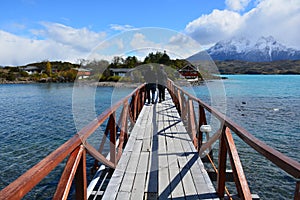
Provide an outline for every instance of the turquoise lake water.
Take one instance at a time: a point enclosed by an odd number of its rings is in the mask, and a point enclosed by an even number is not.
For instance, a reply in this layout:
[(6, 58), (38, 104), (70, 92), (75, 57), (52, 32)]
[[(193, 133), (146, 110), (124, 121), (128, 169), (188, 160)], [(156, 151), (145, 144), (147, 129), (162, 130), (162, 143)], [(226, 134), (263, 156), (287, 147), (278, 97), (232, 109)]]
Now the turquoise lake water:
[[(74, 95), (73, 84), (29, 84), (27, 85), (0, 85), (0, 169), (0, 189), (2, 189), (35, 164), (70, 138), (85, 124), (96, 115), (99, 114), (111, 105), (111, 96), (118, 99), (128, 93), (131, 89), (114, 90), (110, 87), (102, 87), (95, 89), (85, 85), (76, 90), (84, 94), (73, 103)], [(281, 152), (300, 162), (300, 76), (284, 75), (227, 75), (228, 79), (222, 81), (210, 81), (206, 84), (193, 87), (195, 94), (211, 105), (215, 101), (225, 107), (224, 112), (237, 123), (245, 128), (256, 137)], [(237, 146), (252, 193), (256, 193), (263, 199), (292, 199), (295, 188), (295, 180), (290, 176), (259, 155), (237, 138)], [(46, 196), (53, 193), (62, 169), (61, 165), (24, 198), (27, 199), (52, 199)], [(92, 106), (90, 114), (83, 120), (80, 114), (80, 110), (74, 111), (71, 105), (79, 105), (91, 101), (96, 105)], [(221, 82), (224, 88), (219, 88)]]

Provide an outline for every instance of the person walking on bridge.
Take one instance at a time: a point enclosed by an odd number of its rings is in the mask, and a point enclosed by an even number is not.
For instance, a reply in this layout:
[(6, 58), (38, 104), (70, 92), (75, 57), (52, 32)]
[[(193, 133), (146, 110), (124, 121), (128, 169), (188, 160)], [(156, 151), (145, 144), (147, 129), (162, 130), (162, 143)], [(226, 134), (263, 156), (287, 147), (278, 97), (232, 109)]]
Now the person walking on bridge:
[(159, 103), (160, 103), (165, 100), (165, 90), (167, 82), (167, 74), (166, 74), (164, 69), (164, 65), (160, 65), (158, 69), (157, 77), (158, 81), (158, 89)]
[[(150, 103), (150, 98), (153, 105), (155, 102), (155, 96), (157, 83), (157, 76), (153, 68), (153, 66), (149, 66), (143, 75), (146, 83), (146, 94), (148, 102), (149, 105)], [(150, 94), (150, 90), (151, 92), (151, 97)]]

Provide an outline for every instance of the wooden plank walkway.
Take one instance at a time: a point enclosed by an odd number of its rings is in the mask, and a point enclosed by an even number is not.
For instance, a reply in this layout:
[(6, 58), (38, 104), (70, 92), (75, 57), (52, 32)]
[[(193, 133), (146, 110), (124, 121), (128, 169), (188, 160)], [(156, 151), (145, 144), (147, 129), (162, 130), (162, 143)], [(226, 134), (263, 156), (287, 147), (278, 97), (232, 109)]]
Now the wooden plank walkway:
[(103, 199), (199, 199), (218, 199), (215, 190), (199, 156), (191, 141), (176, 109), (169, 95), (166, 90), (166, 101), (152, 105), (145, 105), (142, 110), (138, 119), (133, 129), (123, 154), (115, 171), (104, 193)]

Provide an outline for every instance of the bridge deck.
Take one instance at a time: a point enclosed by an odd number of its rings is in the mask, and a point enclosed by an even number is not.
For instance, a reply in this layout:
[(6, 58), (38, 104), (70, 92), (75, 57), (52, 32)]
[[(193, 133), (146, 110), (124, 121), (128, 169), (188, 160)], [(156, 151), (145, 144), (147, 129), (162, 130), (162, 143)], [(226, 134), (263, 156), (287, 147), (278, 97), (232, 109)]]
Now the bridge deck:
[(175, 199), (218, 199), (215, 190), (199, 156), (191, 141), (176, 109), (168, 93), (166, 95), (166, 101), (157, 104), (144, 106), (133, 129), (126, 147), (117, 167), (114, 172), (110, 181), (104, 194), (103, 199), (166, 199), (170, 198)]

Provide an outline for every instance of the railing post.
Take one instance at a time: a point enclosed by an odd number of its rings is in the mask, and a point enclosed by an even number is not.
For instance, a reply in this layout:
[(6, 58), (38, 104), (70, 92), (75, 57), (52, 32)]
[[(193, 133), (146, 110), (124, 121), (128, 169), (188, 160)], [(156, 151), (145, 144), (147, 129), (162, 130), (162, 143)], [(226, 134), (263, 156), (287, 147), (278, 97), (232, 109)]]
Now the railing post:
[(139, 103), (140, 107), (139, 108), (138, 115), (139, 115), (144, 105), (144, 90), (142, 87), (139, 91), (140, 95), (139, 96)]
[(230, 157), (231, 166), (233, 171), (234, 179), (236, 186), (238, 192), (239, 198), (249, 200), (251, 199), (252, 200), (252, 196), (246, 179), (239, 157), (237, 150), (235, 146), (233, 138), (229, 128), (226, 128), (225, 135), (225, 141), (228, 149), (229, 159)]
[(138, 104), (138, 100), (139, 94), (137, 90), (134, 96), (133, 106), (133, 110), (134, 116), (133, 114), (134, 120), (136, 123), (138, 113), (137, 112)]
[(140, 98), (141, 94), (139, 89), (137, 92), (136, 105), (136, 118), (137, 120), (140, 111), (141, 105)]
[(116, 167), (116, 127), (115, 116), (115, 112), (110, 116), (109, 120), (111, 123), (109, 124), (110, 128), (109, 126), (110, 132), (110, 160)]
[(184, 97), (184, 93), (180, 95), (181, 97), (181, 107), (180, 105), (181, 111), (181, 117), (184, 124), (186, 125), (187, 110), (187, 106), (188, 104), (186, 98)]
[(201, 126), (203, 125), (207, 125), (206, 117), (204, 108), (199, 103), (199, 118), (198, 131), (197, 129), (198, 135), (198, 143), (199, 151), (201, 147), (203, 142), (203, 134), (200, 129)]
[(220, 198), (223, 198), (224, 196), (225, 190), (226, 172), (226, 167), (227, 153), (227, 149), (225, 139), (225, 131), (226, 127), (224, 126), (222, 130), (222, 131), (219, 144), (219, 152), (218, 165), (217, 184), (217, 193)]
[(197, 143), (196, 132), (196, 122), (195, 115), (194, 111), (193, 102), (190, 98), (188, 101), (188, 130), (191, 135), (190, 136), (196, 149), (200, 148), (197, 145), (198, 141)]
[(178, 110), (181, 117), (182, 117), (182, 99), (180, 90), (177, 88), (177, 96), (179, 105), (178, 106), (179, 109)]
[(118, 149), (117, 157), (117, 161), (119, 160), (122, 154), (124, 142), (125, 139), (127, 139), (127, 135), (128, 129), (127, 123), (128, 107), (128, 101), (124, 102), (123, 107), (121, 114), (120, 130), (119, 144)]
[(78, 169), (78, 167), (82, 159), (83, 152), (85, 152), (85, 149), (83, 145), (80, 145), (71, 153), (67, 161), (63, 172), (60, 178), (60, 180), (56, 188), (56, 191), (53, 197), (53, 199), (63, 199), (63, 200), (68, 198), (69, 193), (74, 177), (77, 171), (77, 170), (81, 170), (83, 169)]
[(299, 200), (300, 198), (300, 180), (296, 182), (296, 187), (294, 196), (294, 200)]
[(86, 200), (87, 198), (87, 183), (86, 166), (86, 151), (84, 148), (82, 154), (75, 176), (76, 184), (76, 200)]
[(180, 116), (180, 107), (179, 103), (177, 90), (174, 85), (171, 85), (171, 94), (170, 92), (173, 101), (177, 110)]

